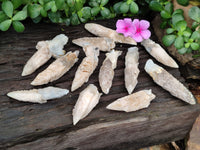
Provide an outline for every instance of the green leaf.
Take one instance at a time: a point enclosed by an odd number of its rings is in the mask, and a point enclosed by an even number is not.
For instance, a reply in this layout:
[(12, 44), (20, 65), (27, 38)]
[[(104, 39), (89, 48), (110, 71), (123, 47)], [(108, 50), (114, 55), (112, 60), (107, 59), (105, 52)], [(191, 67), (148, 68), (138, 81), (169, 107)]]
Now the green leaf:
[(184, 31), (185, 30), (187, 26), (187, 22), (184, 20), (180, 21), (175, 24), (175, 29), (179, 31)]
[(55, 2), (53, 1), (51, 1), (49, 2), (44, 5), (44, 9), (47, 11), (51, 9), (51, 6), (52, 8)]
[(92, 16), (96, 16), (100, 11), (100, 8), (98, 7), (93, 7), (91, 10), (91, 14)]
[(163, 21), (160, 26), (162, 29), (166, 28), (167, 24), (167, 21)]
[(91, 1), (93, 2), (89, 2), (89, 6), (94, 7), (98, 7), (99, 5), (100, 4), (95, 1)]
[(117, 3), (116, 2), (113, 6), (113, 10), (114, 8), (115, 13), (120, 14), (121, 13), (120, 10), (120, 6), (121, 6), (123, 2), (122, 1)]
[(67, 3), (69, 7), (73, 7), (75, 5), (75, 1), (73, 0), (67, 0)]
[(104, 7), (104, 9), (100, 11), (101, 15), (105, 18), (109, 18), (110, 16), (110, 10), (109, 9)]
[(191, 44), (192, 43), (186, 43), (185, 46), (185, 48), (189, 48)]
[(70, 16), (70, 21), (72, 25), (76, 25), (80, 24), (80, 22), (78, 18), (78, 15), (76, 14), (72, 14), (71, 18)]
[(138, 3), (133, 2), (130, 4), (130, 8), (129, 8), (131, 13), (136, 14), (138, 13), (139, 9), (138, 5), (136, 4)]
[(38, 4), (32, 4), (28, 5), (28, 11), (29, 15), (32, 19), (37, 17), (41, 14), (40, 13), (42, 7)]
[(184, 18), (182, 14), (176, 14), (172, 16), (172, 24), (175, 26), (177, 22), (184, 20)]
[(170, 14), (172, 14), (173, 10), (173, 4), (172, 3), (168, 3), (165, 7), (165, 10)]
[(179, 4), (183, 6), (187, 6), (189, 4), (189, 0), (176, 0), (178, 3)]
[(184, 42), (188, 42), (189, 41), (189, 37), (185, 37), (184, 35)]
[(42, 17), (47, 17), (47, 11), (43, 8), (42, 7), (40, 12)]
[(129, 10), (129, 5), (125, 2), (123, 2), (121, 6), (119, 8), (121, 13), (122, 13), (126, 14)]
[(186, 37), (190, 37), (191, 33), (190, 31), (183, 31), (183, 35)]
[(18, 12), (14, 15), (13, 20), (25, 20), (27, 17), (27, 11), (22, 11), (24, 10)]
[(38, 0), (38, 2), (42, 5), (44, 5), (44, 0)]
[[(80, 2), (76, 2), (75, 6), (76, 10), (77, 11), (81, 10), (83, 8), (83, 4), (85, 3)], [(77, 0), (77, 1), (78, 1), (79, 0)]]
[(10, 20), (6, 20), (0, 23), (0, 30), (3, 31), (7, 31), (9, 28), (11, 24), (12, 20), (8, 19)]
[(178, 49), (179, 49), (183, 48), (184, 44), (184, 40), (182, 36), (178, 36), (175, 41), (174, 44), (174, 46)]
[(192, 53), (192, 49), (190, 47), (187, 49), (187, 53)]
[(82, 18), (87, 19), (91, 18), (91, 8), (89, 7), (83, 7), (81, 11), (82, 13)]
[(22, 0), (12, 0), (12, 2), (14, 9), (18, 9), (17, 8), (22, 5)]
[(59, 19), (61, 16), (60, 12), (52, 13), (54, 12), (48, 12), (48, 16), (50, 20), (54, 23), (58, 23), (59, 21)]
[(172, 16), (176, 15), (177, 14), (183, 15), (183, 10), (181, 9), (177, 9), (173, 12)]
[(57, 10), (57, 6), (56, 8), (55, 0), (54, 3), (52, 3), (51, 11), (54, 12), (58, 11)]
[(70, 19), (69, 18), (65, 18), (64, 20), (63, 18), (63, 24), (64, 22), (66, 26), (69, 26), (70, 24)]
[(12, 24), (14, 29), (18, 32), (23, 32), (25, 28), (23, 24), (21, 22), (17, 21), (13, 21)]
[(65, 4), (65, 0), (55, 0), (56, 8), (60, 10), (64, 9), (64, 7), (63, 7)]
[(101, 6), (105, 6), (109, 1), (110, 0), (101, 0)]
[(166, 31), (167, 34), (170, 34), (174, 32), (176, 30), (172, 28), (168, 28)]
[(176, 37), (175, 35), (165, 35), (162, 39), (163, 43), (165, 46), (169, 46), (172, 45), (172, 44), (174, 41)]
[(188, 49), (184, 47), (180, 49), (178, 49), (179, 54), (180, 53), (181, 54), (185, 54), (186, 53)]
[(2, 11), (0, 11), (0, 24), (3, 20), (4, 21), (8, 18), (6, 14)]
[(161, 14), (161, 17), (167, 19), (171, 18), (171, 17), (170, 13), (164, 10), (162, 10), (160, 14)]
[(32, 19), (34, 23), (39, 23), (42, 19), (42, 17), (40, 16), (37, 17)]
[(163, 8), (161, 4), (158, 2), (154, 0), (150, 2), (149, 5), (150, 9), (152, 9), (154, 11), (158, 11), (158, 12), (162, 11)]
[(199, 47), (200, 47), (198, 43), (192, 43), (191, 46), (192, 49), (195, 50), (200, 50)]
[(200, 10), (197, 6), (193, 6), (192, 9), (191, 7), (188, 13), (190, 18), (200, 23)]
[(89, 19), (79, 18), (82, 23), (86, 23), (88, 20)]
[(7, 16), (11, 18), (13, 14), (13, 6), (12, 2), (8, 1), (3, 1), (2, 6), (2, 10), (4, 11)]
[(192, 27), (193, 31), (194, 30), (199, 26), (199, 23), (195, 22), (193, 22)]
[(200, 39), (200, 33), (198, 31), (194, 31), (192, 34), (191, 39), (195, 40)]

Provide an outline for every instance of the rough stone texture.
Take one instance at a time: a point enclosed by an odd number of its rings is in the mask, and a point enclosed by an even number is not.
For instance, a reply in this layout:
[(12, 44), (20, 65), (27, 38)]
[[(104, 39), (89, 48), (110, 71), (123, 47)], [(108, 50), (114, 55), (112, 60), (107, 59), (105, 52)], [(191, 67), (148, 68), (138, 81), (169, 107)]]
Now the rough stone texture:
[[(156, 99), (151, 103), (150, 107), (136, 112), (126, 113), (107, 110), (106, 106), (118, 98), (127, 95), (124, 83), (124, 78), (125, 56), (127, 49), (131, 45), (117, 44), (116, 50), (122, 50), (123, 54), (118, 58), (118, 64), (116, 69), (112, 87), (108, 95), (102, 95), (100, 102), (90, 114), (75, 126), (72, 125), (72, 110), (76, 102), (79, 93), (89, 84), (94, 83), (100, 91), (98, 80), (99, 69), (105, 57), (105, 53), (100, 52), (99, 62), (98, 66), (90, 78), (88, 83), (84, 84), (81, 88), (61, 98), (49, 101), (41, 105), (39, 104), (25, 103), (14, 100), (6, 96), (6, 93), (15, 90), (30, 89), (34, 88), (30, 84), (37, 74), (43, 70), (54, 60), (53, 58), (31, 75), (25, 77), (21, 77), (21, 73), (24, 65), (36, 50), (35, 46), (38, 41), (52, 39), (56, 34), (64, 33), (70, 38), (68, 43), (64, 49), (68, 51), (80, 50), (80, 59), (69, 72), (58, 80), (48, 84), (49, 85), (70, 89), (75, 72), (85, 55), (81, 48), (71, 43), (71, 40), (85, 36), (93, 36), (83, 28), (83, 25), (69, 27), (52, 24), (37, 24), (27, 23), (25, 32), (21, 33), (17, 33), (12, 30), (0, 33), (0, 112), (0, 149), (5, 149), (8, 147), (15, 150), (22, 149), (49, 149), (89, 149), (131, 149), (131, 150), (152, 145), (183, 139), (187, 134), (191, 128), (194, 121), (200, 111), (200, 105), (191, 106), (172, 96), (160, 87), (156, 85), (144, 70), (144, 65), (147, 59), (152, 57), (147, 54), (142, 46), (138, 45), (140, 57), (139, 64), (140, 73), (135, 91), (152, 88), (152, 92), (156, 94)], [(98, 23), (114, 29), (116, 20), (107, 20), (105, 21), (96, 21)], [(180, 75), (178, 69), (173, 69), (165, 67), (167, 70), (182, 82), (184, 82)], [(158, 41), (153, 33), (152, 40)], [(39, 86), (35, 88), (41, 88), (47, 86)]]
[(189, 135), (189, 139), (187, 143), (187, 150), (200, 150), (200, 115), (199, 115), (196, 120), (194, 124), (193, 125), (192, 130), (191, 130)]

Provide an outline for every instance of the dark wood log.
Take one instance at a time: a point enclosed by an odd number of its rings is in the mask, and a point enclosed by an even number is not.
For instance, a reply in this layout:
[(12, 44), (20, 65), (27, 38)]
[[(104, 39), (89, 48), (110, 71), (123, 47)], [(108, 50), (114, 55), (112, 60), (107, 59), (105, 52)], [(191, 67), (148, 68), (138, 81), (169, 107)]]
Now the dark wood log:
[[(25, 77), (21, 77), (21, 73), (24, 65), (36, 50), (35, 46), (38, 41), (51, 39), (58, 34), (63, 33), (67, 35), (70, 39), (64, 49), (68, 51), (81, 50), (79, 62), (66, 74), (58, 80), (47, 85), (50, 85), (70, 89), (75, 72), (82, 59), (84, 54), (81, 48), (71, 43), (72, 39), (88, 36), (93, 36), (84, 29), (84, 25), (69, 27), (52, 24), (41, 23), (32, 25), (27, 23), (25, 32), (21, 33), (17, 33), (11, 29), (6, 32), (0, 32), (0, 111), (0, 149), (8, 149), (62, 149), (135, 149), (156, 144), (178, 140), (184, 138), (191, 128), (194, 121), (200, 111), (200, 105), (190, 105), (172, 96), (160, 87), (156, 85), (144, 70), (144, 64), (148, 58), (152, 58), (139, 43), (138, 46), (140, 55), (139, 64), (140, 73), (138, 80), (139, 82), (135, 90), (150, 89), (156, 94), (156, 99), (153, 100), (149, 108), (134, 112), (128, 113), (111, 111), (104, 108), (116, 99), (123, 96), (128, 95), (124, 85), (124, 62), (127, 49), (131, 45), (117, 44), (116, 49), (124, 52), (119, 58), (112, 87), (109, 94), (101, 97), (100, 102), (90, 114), (86, 118), (82, 120), (75, 126), (72, 125), (72, 110), (80, 92), (90, 83), (95, 84), (100, 91), (98, 80), (98, 75), (99, 69), (105, 57), (105, 53), (101, 52), (99, 65), (90, 78), (88, 83), (84, 84), (81, 88), (59, 99), (51, 100), (44, 104), (36, 104), (20, 102), (7, 97), (6, 94), (10, 91), (35, 88), (30, 84), (37, 74), (43, 70), (54, 60), (53, 58), (31, 75)], [(180, 74), (179, 70), (163, 66), (172, 74), (182, 82), (184, 81)], [(98, 23), (114, 29), (116, 20), (96, 21)], [(158, 41), (153, 33), (152, 40)], [(35, 87), (37, 88), (46, 87), (46, 85)]]

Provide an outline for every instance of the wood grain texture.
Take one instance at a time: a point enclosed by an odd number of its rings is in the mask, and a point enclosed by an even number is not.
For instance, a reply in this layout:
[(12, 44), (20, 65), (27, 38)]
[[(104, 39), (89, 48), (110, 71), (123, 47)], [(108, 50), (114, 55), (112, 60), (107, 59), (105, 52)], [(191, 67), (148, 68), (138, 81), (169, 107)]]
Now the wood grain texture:
[[(48, 149), (106, 149), (135, 149), (156, 144), (177, 140), (184, 138), (191, 128), (194, 121), (200, 111), (200, 105), (195, 105), (191, 106), (172, 96), (160, 87), (156, 85), (144, 70), (144, 65), (147, 59), (151, 58), (140, 44), (138, 45), (140, 57), (139, 60), (139, 66), (140, 72), (137, 85), (135, 91), (146, 89), (152, 89), (153, 93), (157, 96), (152, 102), (149, 108), (134, 112), (128, 113), (106, 110), (106, 106), (116, 99), (128, 94), (125, 88), (124, 81), (125, 54), (130, 45), (121, 44), (117, 44), (116, 50), (122, 50), (123, 54), (119, 57), (112, 87), (109, 94), (101, 97), (100, 102), (90, 114), (86, 118), (82, 120), (75, 126), (72, 125), (72, 111), (79, 94), (88, 84), (92, 83), (96, 85), (100, 91), (98, 80), (98, 73), (101, 65), (105, 57), (105, 53), (101, 52), (99, 58), (99, 64), (87, 83), (74, 92), (70, 92), (68, 95), (58, 99), (51, 100), (44, 104), (36, 104), (20, 102), (7, 97), (6, 94), (10, 91), (35, 88), (29, 84), (32, 80), (54, 60), (53, 58), (31, 75), (25, 77), (21, 77), (22, 69), (26, 62), (33, 54), (36, 51), (35, 46), (38, 41), (51, 39), (58, 34), (63, 33), (69, 37), (69, 41), (65, 47), (66, 51), (80, 50), (79, 60), (71, 70), (58, 80), (47, 85), (50, 85), (70, 89), (75, 72), (80, 63), (85, 56), (81, 48), (75, 45), (70, 42), (74, 39), (93, 35), (86, 31), (83, 24), (78, 26), (69, 27), (52, 24), (27, 24), (25, 32), (21, 33), (17, 33), (12, 30), (0, 33), (0, 113), (0, 149)], [(167, 70), (182, 82), (184, 82), (180, 75), (179, 70), (163, 66)], [(96, 21), (98, 23), (114, 29), (116, 20)], [(37, 88), (47, 87), (46, 85), (34, 87)], [(152, 39), (157, 41), (156, 37), (152, 34)]]

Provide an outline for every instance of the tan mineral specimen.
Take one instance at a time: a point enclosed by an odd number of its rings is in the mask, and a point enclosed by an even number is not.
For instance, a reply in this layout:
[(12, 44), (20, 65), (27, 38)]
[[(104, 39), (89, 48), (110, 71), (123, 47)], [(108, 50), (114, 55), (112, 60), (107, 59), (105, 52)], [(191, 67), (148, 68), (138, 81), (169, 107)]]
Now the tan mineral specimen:
[(147, 73), (152, 77), (155, 83), (156, 83), (164, 89), (168, 91), (174, 96), (190, 104), (196, 104), (196, 100), (190, 91), (179, 81), (169, 73), (163, 68), (154, 63), (150, 58), (146, 63), (144, 68)]
[(136, 111), (141, 109), (146, 108), (149, 106), (151, 101), (156, 97), (152, 92), (151, 90), (143, 90), (132, 94), (118, 99), (112, 103), (107, 106), (106, 108), (111, 110), (122, 111), (129, 112)]
[(97, 36), (103, 37), (107, 37), (115, 41), (116, 42), (120, 43), (124, 43), (133, 45), (137, 45), (137, 44), (134, 39), (130, 37), (126, 37), (120, 34), (119, 34), (114, 30), (103, 26), (98, 24), (92, 23), (89, 23), (85, 24), (85, 29), (86, 29), (93, 34)]
[(150, 55), (152, 56), (158, 61), (167, 66), (174, 68), (178, 68), (179, 66), (177, 64), (167, 53), (161, 46), (150, 39), (145, 39), (147, 40), (143, 40), (141, 43), (145, 48)]
[(50, 82), (52, 82), (58, 79), (64, 75), (64, 74), (70, 70), (70, 69), (78, 60), (79, 51), (72, 52), (70, 51), (65, 55), (58, 58), (43, 71), (37, 75), (37, 76), (31, 83), (31, 85), (41, 85), (46, 84)]
[(118, 51), (112, 50), (111, 52), (107, 53), (106, 52), (106, 57), (100, 69), (99, 74), (99, 83), (102, 90), (105, 94), (108, 94), (110, 89), (112, 85), (112, 83), (114, 76), (114, 69), (115, 69), (117, 65), (117, 61), (118, 57), (122, 54), (122, 51)]
[(138, 82), (137, 77), (138, 79), (139, 72), (140, 72), (138, 68), (139, 62), (138, 63), (139, 58), (139, 54), (138, 49), (137, 47), (130, 47), (128, 50), (128, 51), (125, 58), (125, 68), (124, 72), (125, 78), (125, 86), (129, 94), (131, 94), (136, 86)]
[(73, 43), (82, 47), (88, 46), (92, 46), (97, 47), (100, 49), (98, 50), (105, 51), (109, 51), (115, 47), (115, 43), (112, 39), (104, 37), (83, 37), (85, 38), (81, 38), (73, 40), (72, 41)]
[(73, 111), (72, 115), (73, 113), (73, 123), (74, 125), (77, 124), (78, 121), (86, 117), (98, 103), (101, 95), (102, 95), (102, 94), (98, 92), (98, 90), (96, 86), (92, 84), (91, 83), (88, 87), (81, 92), (77, 101), (74, 107)]
[(22, 72), (22, 76), (30, 75), (31, 74), (37, 69), (48, 61), (52, 56), (56, 58), (57, 58), (65, 54), (65, 50), (64, 52), (63, 49), (64, 45), (68, 42), (68, 37), (63, 34), (59, 34), (61, 35), (57, 35), (56, 37), (49, 41), (42, 41), (38, 42), (36, 46), (37, 52), (35, 52), (33, 56), (28, 60), (24, 67)]
[(8, 96), (19, 101), (27, 102), (38, 103), (43, 104), (41, 103), (46, 103), (47, 101), (47, 100), (59, 98), (63, 96), (68, 94), (69, 91), (67, 89), (63, 89), (55, 87), (52, 87), (51, 86), (41, 89), (37, 89), (25, 90), (9, 92), (7, 95)]
[(72, 81), (71, 91), (73, 91), (77, 89), (83, 85), (83, 84), (87, 82), (90, 76), (94, 71), (98, 64), (99, 49), (92, 46), (89, 46), (84, 49), (84, 50), (86, 54), (86, 57), (83, 59), (76, 72), (75, 75), (73, 82)]

